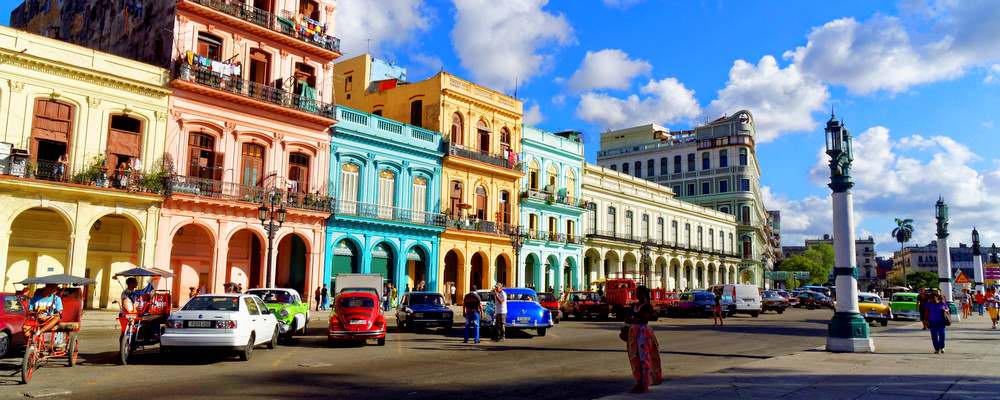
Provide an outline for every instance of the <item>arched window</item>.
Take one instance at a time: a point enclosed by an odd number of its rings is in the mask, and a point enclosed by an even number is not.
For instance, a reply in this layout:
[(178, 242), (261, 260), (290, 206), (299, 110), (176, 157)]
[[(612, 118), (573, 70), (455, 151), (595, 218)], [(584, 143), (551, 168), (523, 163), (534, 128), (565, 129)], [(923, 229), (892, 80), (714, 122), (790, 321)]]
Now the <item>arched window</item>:
[(241, 184), (248, 186), (258, 186), (262, 184), (264, 165), (264, 157), (265, 151), (264, 146), (254, 143), (244, 143), (242, 147), (241, 159), (242, 163), (241, 178)]
[(476, 204), (475, 208), (476, 212), (476, 218), (481, 220), (485, 220), (487, 216), (487, 203), (488, 199), (487, 192), (485, 188), (480, 186), (475, 189)]
[(538, 164), (535, 160), (531, 160), (529, 164), (528, 179), (529, 185), (529, 189), (538, 191), (539, 187), (539, 180), (540, 168)]
[(672, 240), (675, 245), (678, 243), (679, 237), (678, 226), (678, 222), (675, 220), (671, 222), (672, 234)]
[(356, 215), (357, 211), (357, 203), (359, 191), (359, 183), (358, 178), (360, 169), (358, 165), (350, 163), (344, 163), (341, 168), (339, 197), (340, 195), (340, 208), (339, 212), (343, 213), (347, 213), (351, 215)]
[(500, 132), (500, 140), (501, 152), (506, 158), (507, 152), (511, 150), (511, 134), (508, 128), (503, 127)]
[(480, 152), (488, 154), (490, 151), (490, 140), (491, 142), (490, 132), (489, 128), (484, 121), (480, 120), (477, 124), (477, 132), (478, 148)]
[(455, 112), (452, 116), (452, 120), (449, 139), (451, 143), (460, 145), (463, 144), (463, 138), (464, 126), (462, 117), (459, 112)]
[(117, 168), (123, 164), (130, 167), (138, 168), (138, 161), (141, 155), (143, 124), (141, 120), (124, 115), (112, 115), (110, 119), (107, 146), (107, 159), (109, 168)]
[(310, 159), (309, 155), (298, 152), (289, 154), (289, 169), (288, 178), (293, 186), (293, 190), (302, 193), (309, 193), (309, 165)]
[(634, 234), (633, 229), (633, 213), (630, 209), (625, 211), (624, 229), (624, 233), (628, 238)]
[(221, 180), (221, 174), (222, 168), (217, 167), (223, 165), (223, 153), (216, 154), (215, 149), (215, 137), (204, 133), (193, 132), (189, 134), (188, 150), (189, 152), (189, 167), (188, 172), (189, 176), (202, 179), (208, 179)]
[(725, 234), (723, 231), (719, 231), (719, 245), (720, 251), (725, 251)]
[(509, 192), (505, 191), (500, 191), (499, 196), (499, 222), (506, 225), (505, 227), (511, 223), (511, 201), (510, 197)]
[(452, 219), (458, 219), (461, 215), (461, 209), (463, 193), (463, 184), (459, 181), (451, 181), (449, 186), (450, 190), (449, 197), (449, 208)]
[(558, 173), (559, 175), (558, 167), (554, 164), (550, 164), (547, 169), (546, 184), (545, 191), (549, 193), (554, 193), (557, 187)]
[(697, 228), (697, 241), (699, 249), (703, 249), (704, 245), (703, 227), (699, 226)]
[(647, 214), (643, 214), (642, 217), (642, 230), (643, 240), (647, 240), (651, 238), (650, 231), (650, 224), (649, 215)]
[(663, 157), (661, 158), (660, 159), (660, 175), (668, 175), (669, 173), (669, 162), (667, 157)]
[(750, 237), (744, 236), (742, 239), (742, 258), (747, 259), (752, 259), (752, 242)]
[(658, 238), (661, 242), (665, 241), (666, 238), (665, 233), (665, 223), (664, 218), (660, 217), (658, 217), (657, 222), (657, 226)]
[(715, 250), (714, 235), (714, 229), (709, 228), (708, 232), (708, 236), (709, 246), (710, 250), (714, 251)]
[(678, 155), (674, 157), (674, 165), (673, 174), (677, 174), (682, 172), (682, 156)]
[(685, 226), (685, 232), (686, 244), (689, 246), (693, 245), (692, 244), (691, 227), (690, 223), (686, 223)]
[(613, 207), (608, 207), (607, 212), (607, 229), (613, 237), (616, 233), (616, 209)]
[(412, 207), (410, 208), (415, 212), (413, 213), (415, 221), (421, 221), (424, 212), (428, 211), (427, 207), (428, 201), (427, 196), (427, 179), (418, 176), (413, 179)]
[(379, 218), (388, 219), (392, 219), (395, 205), (395, 172), (388, 170), (382, 170), (379, 174), (378, 204), (379, 208), (378, 213)]
[(565, 179), (565, 183), (566, 195), (570, 198), (575, 198), (576, 179), (575, 174), (573, 169), (568, 169)]

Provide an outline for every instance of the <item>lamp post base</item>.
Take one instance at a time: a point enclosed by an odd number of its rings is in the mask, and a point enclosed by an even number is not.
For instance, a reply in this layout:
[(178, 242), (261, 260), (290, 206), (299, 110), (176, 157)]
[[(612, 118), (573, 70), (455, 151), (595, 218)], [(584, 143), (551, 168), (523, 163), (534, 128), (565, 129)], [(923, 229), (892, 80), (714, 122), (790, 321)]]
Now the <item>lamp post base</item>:
[(836, 312), (829, 326), (826, 350), (832, 352), (845, 352), (870, 353), (875, 351), (874, 344), (869, 335), (869, 325), (859, 313), (855, 312)]

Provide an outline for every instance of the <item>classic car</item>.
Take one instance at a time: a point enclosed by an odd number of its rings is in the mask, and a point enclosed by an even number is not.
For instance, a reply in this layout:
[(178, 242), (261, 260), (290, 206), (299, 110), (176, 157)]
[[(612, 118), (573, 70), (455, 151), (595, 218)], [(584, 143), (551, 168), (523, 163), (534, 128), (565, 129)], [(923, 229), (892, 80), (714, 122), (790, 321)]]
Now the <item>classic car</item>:
[[(535, 329), (538, 336), (545, 336), (548, 329), (554, 326), (550, 312), (539, 304), (537, 294), (533, 289), (523, 288), (504, 288), (507, 299), (507, 312), (505, 324), (506, 329), (526, 330)], [(493, 319), (495, 303), (492, 291), (482, 290), (476, 292), (484, 302), (485, 312), (481, 320), (481, 326), (487, 329), (493, 325)]]
[(2, 301), (2, 309), (0, 309), (0, 359), (25, 345), (25, 339), (22, 329), (26, 316), (26, 311), (23, 300), (17, 295), (12, 293), (0, 293), (0, 301)]
[(764, 291), (761, 296), (762, 297), (761, 312), (774, 311), (781, 315), (789, 306), (788, 300), (775, 291)]
[(711, 316), (715, 303), (715, 294), (707, 291), (697, 291), (693, 292), (687, 292), (681, 293), (678, 297), (678, 301), (670, 304), (667, 310), (667, 316), (675, 317), (680, 316)]
[(207, 294), (193, 297), (179, 310), (170, 315), (163, 333), (160, 338), (160, 352), (166, 352), (182, 348), (227, 348), (236, 350), (243, 361), (249, 360), (255, 347), (264, 343), (269, 350), (276, 346), (278, 337), (278, 323), (275, 317), (262, 301), (256, 295), (240, 294)]
[(591, 317), (604, 320), (608, 318), (610, 312), (609, 305), (603, 302), (600, 296), (594, 292), (584, 292), (568, 292), (560, 306), (562, 316), (567, 319), (571, 318), (578, 318)]
[(893, 319), (893, 315), (890, 307), (883, 303), (882, 299), (878, 294), (863, 292), (858, 294), (859, 311), (869, 323), (876, 322), (883, 326), (887, 326), (889, 320)]
[(540, 305), (548, 310), (552, 316), (553, 322), (558, 324), (561, 318), (560, 308), (559, 301), (554, 294), (547, 292), (541, 292), (543, 293), (538, 293), (538, 297)]
[(658, 315), (664, 315), (669, 305), (678, 301), (679, 301), (678, 293), (673, 292), (669, 292), (661, 288), (655, 288), (650, 290), (651, 297), (650, 302), (653, 307), (657, 312)]
[(448, 306), (444, 305), (444, 298), (442, 294), (434, 292), (411, 292), (404, 294), (396, 311), (397, 326), (403, 331), (423, 327), (441, 327), (446, 331), (450, 331), (453, 327), (453, 312)]
[(798, 299), (799, 307), (810, 309), (825, 308), (834, 309), (834, 303), (832, 299), (826, 296), (821, 293), (809, 291), (806, 291), (799, 294)]
[(310, 312), (308, 303), (303, 302), (298, 292), (294, 289), (272, 288), (248, 289), (247, 294), (255, 295), (262, 299), (267, 307), (278, 320), (280, 339), (287, 340), (297, 333), (301, 335), (305, 335)]
[(334, 309), (329, 319), (328, 340), (331, 344), (341, 341), (365, 342), (370, 339), (376, 340), (379, 346), (384, 346), (386, 335), (386, 323), (384, 314), (377, 295), (366, 291), (343, 291), (334, 298)]
[(890, 299), (889, 306), (894, 319), (905, 319), (920, 320), (920, 314), (917, 308), (917, 293), (906, 292), (894, 293)]

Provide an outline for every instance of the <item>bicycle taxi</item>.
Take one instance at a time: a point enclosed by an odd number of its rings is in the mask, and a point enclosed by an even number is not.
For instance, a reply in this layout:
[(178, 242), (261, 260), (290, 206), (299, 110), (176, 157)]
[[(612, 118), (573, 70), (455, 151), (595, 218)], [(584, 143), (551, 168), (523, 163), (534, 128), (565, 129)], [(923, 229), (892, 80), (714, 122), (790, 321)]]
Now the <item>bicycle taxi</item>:
[[(171, 310), (171, 291), (155, 289), (155, 282), (160, 278), (171, 278), (173, 273), (155, 268), (134, 268), (116, 274), (112, 277), (121, 282), (118, 278), (125, 277), (126, 281), (120, 306), (121, 310), (118, 318), (121, 328), (119, 343), (119, 364), (127, 365), (129, 359), (135, 351), (145, 347), (159, 344), (163, 329)], [(144, 289), (138, 289), (140, 280), (150, 279)]]
[(78, 361), (79, 349), (79, 334), (83, 310), (81, 286), (93, 284), (94, 280), (64, 274), (41, 277), (29, 278), (15, 284), (24, 285), (44, 285), (36, 290), (29, 303), (29, 311), (23, 327), (26, 345), (21, 366), (21, 383), (26, 384), (32, 379), (34, 372), (48, 361), (56, 359), (65, 359), (68, 367), (74, 367)]

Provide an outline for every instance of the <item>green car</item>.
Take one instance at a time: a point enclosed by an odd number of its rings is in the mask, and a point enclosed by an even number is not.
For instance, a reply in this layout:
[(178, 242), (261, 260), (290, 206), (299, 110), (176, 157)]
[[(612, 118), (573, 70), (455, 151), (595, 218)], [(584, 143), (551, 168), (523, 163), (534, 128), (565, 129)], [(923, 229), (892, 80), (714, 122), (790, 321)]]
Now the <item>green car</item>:
[(268, 309), (272, 311), (278, 322), (278, 328), (280, 336), (283, 340), (289, 340), (295, 333), (305, 334), (310, 311), (308, 303), (303, 302), (298, 292), (292, 289), (271, 288), (273, 289), (253, 289), (247, 290), (247, 294), (255, 295), (263, 300)]
[(920, 314), (917, 308), (917, 293), (896, 293), (892, 295), (889, 304), (894, 319), (907, 319), (920, 320)]

